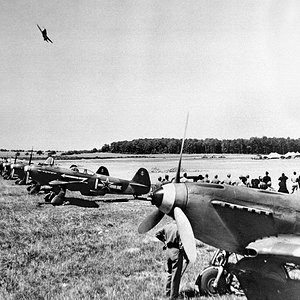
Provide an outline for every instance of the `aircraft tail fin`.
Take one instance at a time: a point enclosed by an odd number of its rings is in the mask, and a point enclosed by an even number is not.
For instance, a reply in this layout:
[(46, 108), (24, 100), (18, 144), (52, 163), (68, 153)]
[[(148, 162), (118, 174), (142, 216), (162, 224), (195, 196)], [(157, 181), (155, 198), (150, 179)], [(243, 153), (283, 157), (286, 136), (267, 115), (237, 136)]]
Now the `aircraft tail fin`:
[(109, 172), (107, 168), (104, 166), (100, 166), (96, 173), (102, 175), (109, 176)]
[(44, 165), (48, 165), (53, 166), (54, 164), (54, 158), (50, 156), (45, 160), (46, 161), (42, 164)]
[(136, 195), (147, 194), (150, 190), (151, 185), (150, 178), (148, 171), (144, 168), (140, 168), (136, 173), (132, 179), (130, 183), (134, 190)]

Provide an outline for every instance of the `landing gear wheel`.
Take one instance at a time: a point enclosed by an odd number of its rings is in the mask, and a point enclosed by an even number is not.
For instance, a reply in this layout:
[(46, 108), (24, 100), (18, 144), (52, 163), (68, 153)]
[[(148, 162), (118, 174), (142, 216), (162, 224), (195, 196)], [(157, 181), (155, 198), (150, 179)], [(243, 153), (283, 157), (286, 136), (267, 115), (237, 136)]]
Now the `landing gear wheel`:
[(51, 192), (47, 194), (44, 198), (45, 202), (51, 202), (51, 200), (55, 197), (55, 193), (53, 192)]
[(33, 185), (33, 187), (29, 190), (29, 194), (36, 194), (40, 191), (41, 187), (41, 185), (40, 184), (37, 184)]
[(219, 294), (220, 295), (226, 294), (227, 290), (226, 286), (226, 282), (224, 276), (223, 276), (219, 279), (218, 286), (215, 288), (213, 284), (217, 276), (218, 272), (218, 270), (214, 268), (207, 268), (197, 279), (196, 284), (197, 284), (199, 288), (200, 294), (210, 296)]

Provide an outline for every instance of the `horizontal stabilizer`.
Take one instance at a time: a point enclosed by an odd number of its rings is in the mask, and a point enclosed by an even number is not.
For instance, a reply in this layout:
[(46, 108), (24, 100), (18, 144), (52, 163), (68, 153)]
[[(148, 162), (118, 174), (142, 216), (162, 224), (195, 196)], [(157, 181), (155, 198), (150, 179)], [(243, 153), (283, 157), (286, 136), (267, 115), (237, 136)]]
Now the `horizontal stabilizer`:
[(131, 182), (130, 185), (134, 187), (148, 188), (148, 186), (144, 184), (137, 183), (133, 182)]

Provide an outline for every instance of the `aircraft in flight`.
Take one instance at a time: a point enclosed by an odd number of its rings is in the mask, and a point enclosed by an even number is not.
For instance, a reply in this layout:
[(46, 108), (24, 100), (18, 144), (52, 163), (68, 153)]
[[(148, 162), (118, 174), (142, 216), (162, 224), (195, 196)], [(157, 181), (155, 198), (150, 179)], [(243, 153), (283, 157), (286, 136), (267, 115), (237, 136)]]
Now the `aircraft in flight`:
[(91, 196), (102, 196), (106, 194), (111, 194), (132, 195), (136, 197), (149, 193), (151, 185), (149, 174), (145, 168), (140, 168), (131, 180), (126, 180), (110, 176), (106, 167), (102, 166), (95, 173), (85, 168), (79, 168), (75, 165), (72, 165), (69, 169), (56, 166), (49, 166), (45, 165), (41, 166), (36, 165), (26, 166), (25, 169), (33, 181), (37, 182), (35, 190), (39, 192), (39, 187), (46, 186), (52, 192), (46, 196), (44, 200), (49, 201), (55, 205), (61, 205), (64, 201), (66, 190), (75, 191), (79, 191), (82, 195)]
[(150, 194), (151, 203), (158, 208), (145, 218), (138, 228), (139, 233), (145, 233), (155, 227), (166, 214), (175, 219), (186, 254), (191, 262), (196, 262), (196, 251), (195, 238), (211, 246), (224, 250), (228, 253), (234, 253), (242, 255), (242, 259), (235, 263), (216, 267), (215, 272), (210, 274), (201, 273), (200, 280), (206, 278), (207, 289), (213, 290), (217, 293), (222, 290), (221, 284), (224, 280), (224, 269), (230, 269), (232, 274), (236, 276), (247, 298), (251, 300), (281, 300), (285, 299), (294, 300), (299, 299), (300, 291), (300, 280), (296, 280), (292, 275), (294, 271), (300, 271), (300, 199), (295, 195), (289, 195), (271, 191), (243, 187), (209, 183), (191, 182), (180, 183), (180, 171), (185, 134), (184, 134), (175, 181), (164, 185)]
[(38, 29), (39, 29), (42, 34), (44, 41), (53, 43), (51, 39), (47, 36), (47, 31), (45, 27), (43, 30), (42, 30), (40, 26), (37, 24)]

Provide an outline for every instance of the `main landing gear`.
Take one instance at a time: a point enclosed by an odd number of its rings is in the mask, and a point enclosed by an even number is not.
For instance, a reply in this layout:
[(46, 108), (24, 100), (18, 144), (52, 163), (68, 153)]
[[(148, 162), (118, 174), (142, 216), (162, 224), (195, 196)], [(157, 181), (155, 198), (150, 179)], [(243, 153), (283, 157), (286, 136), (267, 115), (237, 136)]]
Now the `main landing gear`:
[(46, 203), (50, 203), (55, 206), (63, 205), (65, 202), (65, 198), (66, 190), (62, 188), (61, 187), (58, 193), (55, 193), (55, 191), (52, 191), (45, 196), (45, 198), (44, 198)]
[[(215, 253), (211, 261), (209, 266), (204, 269), (199, 275), (196, 281), (196, 285), (197, 285), (199, 289), (200, 295), (207, 296), (230, 294), (244, 295), (239, 283), (237, 279), (234, 274), (230, 272), (230, 267), (233, 263), (229, 261), (229, 257), (232, 256), (230, 252), (218, 249)], [(234, 255), (233, 259), (238, 260), (237, 256)]]

